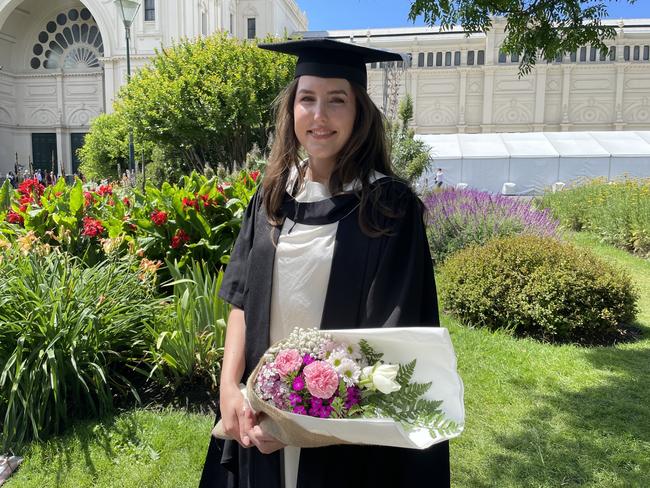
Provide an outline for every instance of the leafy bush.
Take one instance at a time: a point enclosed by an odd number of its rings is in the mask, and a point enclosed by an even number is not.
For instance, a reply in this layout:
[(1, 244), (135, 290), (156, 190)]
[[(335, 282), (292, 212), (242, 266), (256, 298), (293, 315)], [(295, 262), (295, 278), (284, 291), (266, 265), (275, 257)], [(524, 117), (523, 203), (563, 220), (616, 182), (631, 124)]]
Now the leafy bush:
[(259, 49), (254, 42), (231, 38), (225, 32), (193, 40), (183, 40), (157, 53), (146, 67), (140, 70), (120, 93), (115, 108), (127, 121), (128, 126), (133, 127), (136, 139), (150, 142), (172, 154), (178, 155), (193, 169), (202, 171), (206, 162), (214, 168), (223, 164), (230, 171), (244, 162), (245, 156), (255, 143), (265, 148), (273, 123), (271, 110), (275, 97), (293, 78), (295, 58)]
[(47, 245), (41, 245), (24, 252), (14, 249), (0, 252), (0, 396), (0, 427), (2, 431), (2, 450), (19, 447), (28, 440), (59, 432), (75, 417), (102, 415), (112, 409), (114, 395), (137, 394), (124, 373), (144, 354), (143, 329), (154, 321), (160, 310), (159, 303), (154, 297), (152, 283), (133, 260), (102, 262), (91, 268), (86, 267), (76, 258), (56, 250), (52, 253)]
[(152, 365), (149, 376), (154, 377), (164, 386), (171, 384), (173, 390), (189, 382), (207, 382), (212, 389), (216, 389), (224, 343), (227, 317), (229, 310), (228, 304), (216, 296), (221, 284), (223, 273), (213, 276), (205, 265), (196, 262), (185, 272), (181, 271), (176, 263), (166, 263), (174, 281), (168, 284), (173, 287), (173, 302), (165, 314), (166, 319), (149, 327), (148, 362)]
[(617, 336), (620, 324), (629, 324), (635, 317), (637, 296), (628, 275), (587, 252), (553, 239), (530, 235), (495, 239), (482, 246), (475, 246), (462, 250), (448, 258), (438, 270), (440, 279), (440, 295), (444, 308), (456, 316), (465, 324), (493, 329), (504, 329), (549, 341), (569, 341), (590, 343)]
[(428, 212), (427, 230), (432, 256), (436, 262), (442, 262), (449, 254), (473, 244), (483, 244), (492, 238), (520, 234), (530, 234), (544, 236), (556, 236), (559, 222), (549, 216), (549, 212), (536, 210), (529, 202), (521, 200), (471, 189), (461, 190), (446, 188), (439, 191), (435, 191), (424, 199)]
[(159, 188), (149, 184), (144, 192), (137, 189), (102, 185), (92, 191), (84, 189), (79, 179), (69, 188), (61, 178), (55, 186), (45, 188), (34, 180), (27, 180), (15, 191), (6, 182), (0, 191), (0, 202), (9, 194), (10, 206), (0, 207), (0, 236), (15, 239), (20, 235), (29, 236), (78, 256), (91, 265), (111, 255), (122, 255), (135, 252), (151, 260), (178, 260), (182, 265), (190, 258), (207, 261), (214, 269), (218, 269), (227, 259), (238, 232), (244, 210), (256, 189), (259, 172), (240, 172), (233, 180), (220, 182), (197, 174), (182, 177), (178, 185), (162, 184)]
[(414, 139), (415, 131), (409, 128), (408, 125), (413, 116), (413, 104), (411, 96), (407, 95), (400, 103), (399, 110), (399, 121), (387, 121), (386, 126), (388, 138), (390, 154), (393, 169), (396, 175), (405, 180), (413, 183), (428, 169), (432, 162), (429, 152), (429, 148), (423, 141)]
[(650, 179), (637, 179), (625, 178), (618, 181), (608, 182), (601, 178), (576, 183), (576, 185), (558, 192), (545, 194), (540, 200), (539, 206), (550, 209), (566, 228), (578, 231), (583, 230), (594, 232), (605, 242), (642, 256), (650, 257)]

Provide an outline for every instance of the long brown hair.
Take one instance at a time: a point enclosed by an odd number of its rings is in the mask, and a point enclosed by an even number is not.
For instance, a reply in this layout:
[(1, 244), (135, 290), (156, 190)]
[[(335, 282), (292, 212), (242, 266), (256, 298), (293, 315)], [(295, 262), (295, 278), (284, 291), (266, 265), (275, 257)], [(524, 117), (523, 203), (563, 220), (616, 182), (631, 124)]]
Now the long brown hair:
[[(341, 194), (344, 185), (358, 179), (362, 188), (356, 192), (360, 200), (359, 217), (359, 224), (363, 232), (371, 237), (388, 233), (376, 221), (379, 214), (394, 218), (394, 213), (379, 202), (381, 189), (380, 184), (371, 189), (370, 177), (375, 171), (394, 177), (389, 158), (384, 125), (384, 117), (364, 89), (354, 83), (350, 83), (356, 100), (356, 115), (351, 136), (338, 154), (329, 182), (329, 189), (332, 195)], [(272, 225), (280, 225), (283, 220), (280, 210), (284, 197), (291, 168), (295, 167), (298, 175), (293, 190), (301, 188), (304, 182), (304, 171), (300, 166), (301, 154), (301, 147), (294, 130), (294, 105), (298, 83), (297, 77), (281, 93), (275, 101), (276, 121), (275, 136), (263, 182), (263, 199), (269, 220)], [(367, 213), (368, 204), (373, 211)]]

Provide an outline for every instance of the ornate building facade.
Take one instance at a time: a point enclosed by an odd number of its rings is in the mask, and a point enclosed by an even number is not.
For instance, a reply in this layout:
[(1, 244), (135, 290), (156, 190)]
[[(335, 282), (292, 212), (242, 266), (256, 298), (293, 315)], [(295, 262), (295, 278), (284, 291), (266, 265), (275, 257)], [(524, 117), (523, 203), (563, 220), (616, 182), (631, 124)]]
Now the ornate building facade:
[(372, 65), (369, 74), (369, 89), (376, 103), (389, 112), (395, 109), (396, 101), (409, 93), (414, 101), (414, 128), (420, 134), (498, 132), (650, 130), (650, 18), (602, 22), (616, 27), (617, 37), (607, 43), (613, 49), (607, 54), (589, 46), (585, 46), (548, 62), (539, 62), (530, 74), (519, 78), (518, 73), (518, 58), (502, 54), (499, 48), (505, 37), (503, 21), (497, 21), (490, 33), (467, 35), (460, 30), (438, 32), (428, 28), (413, 28), (331, 31), (318, 33), (336, 39), (409, 53), (411, 60), (410, 67)]
[[(111, 0), (0, 0), (0, 176), (15, 168), (16, 157), (24, 168), (31, 159), (34, 168), (49, 169), (62, 167), (66, 173), (74, 172), (78, 164), (74, 153), (80, 145), (92, 119), (104, 111), (110, 111), (116, 94), (126, 79), (125, 31), (116, 4)], [(176, 39), (197, 37), (224, 30), (239, 38), (263, 37), (268, 34), (279, 35), (307, 29), (307, 17), (298, 8), (294, 0), (142, 0), (140, 9), (131, 29), (131, 62), (133, 71), (145, 64), (156, 48), (169, 45)]]
[[(223, 30), (240, 39), (299, 32), (409, 53), (411, 61), (407, 66), (369, 65), (369, 91), (378, 105), (393, 113), (400, 99), (409, 93), (414, 100), (413, 126), (419, 134), (547, 131), (650, 130), (650, 18), (608, 22), (616, 27), (617, 37), (609, 42), (613, 51), (607, 55), (588, 45), (549, 62), (539, 62), (529, 75), (518, 77), (518, 58), (503, 55), (499, 48), (505, 36), (503, 21), (496, 21), (489, 34), (467, 34), (458, 29), (442, 33), (430, 28), (409, 28), (307, 32), (307, 18), (293, 0), (144, 0), (132, 27), (131, 58), (133, 70), (145, 64), (156, 48), (169, 45), (176, 39), (191, 38)], [(82, 144), (91, 120), (100, 113), (111, 110), (114, 97), (126, 79), (125, 35), (114, 0), (0, 0), (0, 176), (13, 169), (17, 154), (21, 165), (31, 159), (35, 168), (51, 169), (53, 159), (69, 173), (76, 169), (75, 151)]]

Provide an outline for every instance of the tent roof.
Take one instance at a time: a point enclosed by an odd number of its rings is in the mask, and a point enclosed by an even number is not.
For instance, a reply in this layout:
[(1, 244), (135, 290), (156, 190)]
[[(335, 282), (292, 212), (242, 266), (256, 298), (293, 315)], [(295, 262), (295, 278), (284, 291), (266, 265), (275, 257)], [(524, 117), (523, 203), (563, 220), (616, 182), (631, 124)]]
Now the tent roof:
[(529, 158), (542, 157), (558, 157), (559, 153), (541, 132), (536, 132), (532, 133), (502, 133), (501, 137), (511, 157), (525, 157)]
[(431, 155), (436, 159), (460, 159), (533, 158), (572, 157), (593, 158), (650, 156), (650, 131), (595, 131), (591, 132), (547, 132), (513, 133), (461, 134), (418, 135), (416, 137), (426, 143), (431, 149)]
[(625, 157), (626, 156), (646, 156), (650, 155), (650, 143), (645, 140), (633, 131), (617, 131), (615, 132), (592, 132), (592, 134), (597, 140), (599, 144), (613, 156)]

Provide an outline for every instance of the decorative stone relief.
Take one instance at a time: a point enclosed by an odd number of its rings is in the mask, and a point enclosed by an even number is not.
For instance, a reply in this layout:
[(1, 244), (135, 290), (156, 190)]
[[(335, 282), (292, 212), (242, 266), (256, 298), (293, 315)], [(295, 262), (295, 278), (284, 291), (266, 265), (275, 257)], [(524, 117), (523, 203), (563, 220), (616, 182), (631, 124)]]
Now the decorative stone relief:
[(494, 113), (494, 122), (504, 124), (524, 124), (532, 122), (532, 109), (523, 104), (516, 99), (512, 99), (508, 104), (500, 104), (496, 109)]
[(420, 99), (418, 102), (418, 110), (419, 114), (417, 122), (419, 125), (428, 126), (456, 125), (456, 112), (454, 108), (450, 106), (441, 104), (440, 100), (430, 101)]
[(88, 126), (91, 120), (99, 114), (99, 112), (86, 107), (84, 104), (80, 107), (71, 110), (68, 117), (68, 125), (73, 126)]
[(55, 125), (59, 122), (59, 118), (55, 110), (49, 108), (43, 107), (39, 107), (31, 112), (29, 120), (29, 123), (35, 125)]
[(474, 82), (470, 82), (468, 90), (468, 92), (474, 94), (481, 93), (482, 89), (482, 85), (481, 83), (477, 81), (472, 81)]
[(534, 86), (532, 80), (528, 79), (522, 79), (520, 80), (500, 80), (495, 83), (496, 92), (530, 92), (534, 90)]
[(571, 112), (571, 121), (578, 123), (604, 123), (613, 121), (611, 111), (606, 108), (606, 104), (601, 100), (597, 100), (591, 97), (588, 101), (580, 103), (581, 102), (576, 103)]
[(627, 107), (624, 112), (624, 121), (631, 123), (650, 123), (650, 101), (648, 97), (644, 97), (641, 101), (632, 104)]
[(572, 79), (572, 89), (579, 91), (602, 90), (612, 90), (613, 88), (611, 80), (600, 78), (602, 79), (586, 79)]
[(7, 109), (0, 106), (0, 123), (7, 124), (12, 124), (13, 122), (13, 117), (12, 115)]
[(53, 81), (51, 84), (45, 85), (27, 85), (27, 95), (31, 97), (44, 97), (48, 98), (56, 95), (56, 86)]
[(548, 92), (556, 92), (560, 90), (560, 83), (556, 79), (552, 79), (547, 81), (547, 85), (546, 88)]
[(66, 86), (65, 91), (66, 96), (92, 95), (97, 94), (98, 92), (98, 86), (96, 85), (86, 84), (88, 85), (74, 85)]

